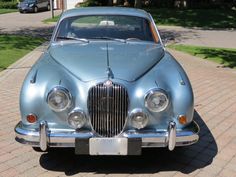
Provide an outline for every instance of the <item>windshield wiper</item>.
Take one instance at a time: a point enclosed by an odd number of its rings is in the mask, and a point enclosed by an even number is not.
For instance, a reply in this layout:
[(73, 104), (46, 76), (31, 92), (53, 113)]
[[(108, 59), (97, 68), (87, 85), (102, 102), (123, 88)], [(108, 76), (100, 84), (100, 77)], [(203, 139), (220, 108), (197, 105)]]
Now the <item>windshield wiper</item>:
[(128, 38), (124, 40), (128, 41), (141, 41), (141, 39), (137, 38)]
[(119, 42), (126, 43), (126, 40), (122, 39), (109, 37), (104, 36), (100, 37), (93, 37), (89, 39), (97, 39), (110, 40)]
[(57, 39), (71, 40), (75, 40), (83, 42), (89, 43), (89, 40), (85, 39), (86, 38), (82, 38), (68, 37), (62, 36), (58, 36)]

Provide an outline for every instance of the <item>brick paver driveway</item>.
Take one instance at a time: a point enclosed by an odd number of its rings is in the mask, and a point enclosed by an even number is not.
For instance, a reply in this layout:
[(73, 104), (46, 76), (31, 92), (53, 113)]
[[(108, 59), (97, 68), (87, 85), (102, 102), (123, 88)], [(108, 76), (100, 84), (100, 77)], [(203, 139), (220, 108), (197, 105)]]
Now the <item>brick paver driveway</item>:
[(200, 140), (197, 144), (188, 147), (178, 148), (171, 152), (165, 149), (150, 149), (144, 150), (142, 156), (132, 157), (109, 157), (75, 156), (73, 149), (58, 149), (47, 153), (35, 152), (31, 147), (22, 145), (14, 141), (14, 126), (20, 119), (18, 103), (19, 92), (23, 79), (33, 62), (38, 58), (41, 53), (41, 49), (39, 48), (29, 54), (24, 58), (0, 74), (0, 176), (64, 176), (70, 176), (74, 175), (81, 176), (180, 176), (188, 175), (195, 176), (235, 176), (236, 172), (236, 125), (235, 121), (236, 111), (236, 71), (231, 69), (222, 68), (213, 63), (196, 58), (179, 52), (171, 51), (174, 56), (178, 58), (179, 62), (183, 65), (189, 76), (192, 83), (195, 95), (195, 119), (201, 127)]

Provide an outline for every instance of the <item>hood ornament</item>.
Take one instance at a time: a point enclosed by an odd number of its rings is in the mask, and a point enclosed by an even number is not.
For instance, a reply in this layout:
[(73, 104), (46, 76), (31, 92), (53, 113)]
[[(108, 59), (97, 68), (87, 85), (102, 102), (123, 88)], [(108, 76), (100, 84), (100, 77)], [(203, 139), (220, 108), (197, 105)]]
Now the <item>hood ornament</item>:
[(114, 83), (110, 80), (108, 80), (104, 82), (104, 86), (109, 87), (111, 87), (113, 84)]
[(114, 77), (114, 75), (110, 67), (108, 67), (106, 72), (108, 76), (108, 79), (113, 79)]
[(108, 80), (111, 79), (115, 78), (114, 77), (114, 75), (110, 67), (109, 56), (109, 52), (108, 47), (109, 49), (108, 44), (107, 42), (106, 46), (107, 50), (107, 68), (106, 72), (108, 76)]

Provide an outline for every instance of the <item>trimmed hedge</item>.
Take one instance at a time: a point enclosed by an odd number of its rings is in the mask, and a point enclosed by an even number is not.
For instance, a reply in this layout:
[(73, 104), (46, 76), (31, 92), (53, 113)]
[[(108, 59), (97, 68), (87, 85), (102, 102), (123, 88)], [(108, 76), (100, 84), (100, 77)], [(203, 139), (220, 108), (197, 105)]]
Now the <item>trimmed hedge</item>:
[[(195, 9), (202, 8), (206, 9), (219, 8), (230, 8), (236, 7), (236, 0), (141, 0), (142, 2), (142, 8), (147, 7), (170, 8), (181, 8), (186, 9), (184, 8)], [(82, 3), (78, 4), (82, 7), (93, 6), (104, 6), (108, 5), (108, 1), (110, 0), (87, 0)], [(117, 5), (124, 6), (122, 5), (134, 7), (134, 4), (135, 0), (117, 0)], [(125, 5), (125, 1), (128, 4), (130, 5)]]
[(12, 1), (6, 2), (8, 1), (2, 2), (0, 0), (0, 9), (17, 9), (17, 4), (19, 3)]
[(82, 3), (81, 2), (79, 6), (82, 7), (96, 6), (99, 6), (99, 2), (95, 0), (88, 0), (86, 1)]
[(16, 2), (16, 0), (0, 0), (0, 4), (3, 2)]

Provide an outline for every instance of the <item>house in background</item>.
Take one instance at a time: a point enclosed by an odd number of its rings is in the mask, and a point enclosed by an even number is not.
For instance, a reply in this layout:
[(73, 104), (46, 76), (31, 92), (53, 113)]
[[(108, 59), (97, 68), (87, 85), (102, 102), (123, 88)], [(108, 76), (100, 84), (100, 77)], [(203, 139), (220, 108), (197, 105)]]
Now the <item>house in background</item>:
[(65, 9), (70, 9), (75, 8), (75, 5), (79, 3), (81, 3), (85, 0), (65, 0)]
[(85, 1), (86, 0), (54, 0), (54, 8), (57, 9), (62, 9), (66, 10), (70, 9), (75, 8), (75, 6), (79, 3), (81, 3)]

